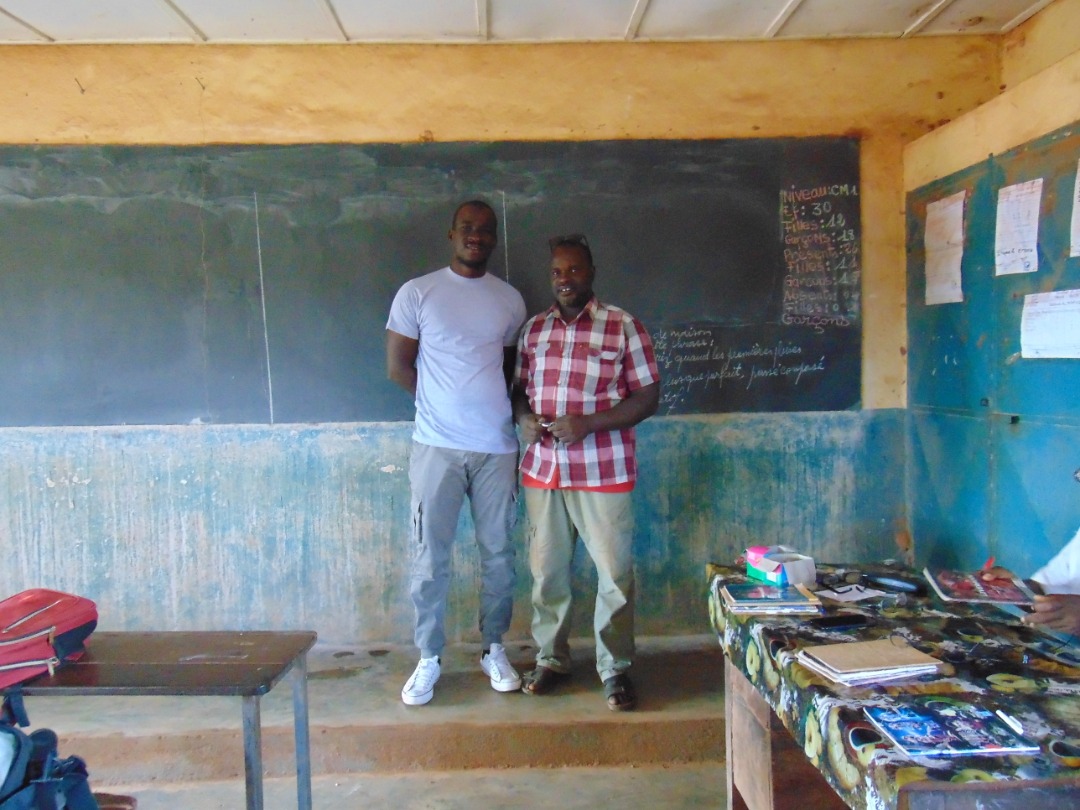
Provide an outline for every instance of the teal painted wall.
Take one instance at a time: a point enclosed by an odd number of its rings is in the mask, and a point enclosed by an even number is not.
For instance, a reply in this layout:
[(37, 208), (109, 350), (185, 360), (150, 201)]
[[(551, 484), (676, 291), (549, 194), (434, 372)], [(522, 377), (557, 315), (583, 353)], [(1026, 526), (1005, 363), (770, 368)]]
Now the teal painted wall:
[[(1063, 358), (1035, 359), (1021, 357), (1020, 325), (1026, 294), (1080, 288), (1080, 257), (1069, 257), (1069, 227), (1080, 146), (1079, 122), (911, 192), (907, 204), (908, 263), (909, 391), (910, 426), (908, 456), (911, 523), (918, 560), (943, 566), (975, 568), (990, 556), (1024, 576), (1033, 573), (1074, 535), (1080, 521), (1080, 407), (1080, 360)], [(961, 303), (925, 305), (925, 250), (923, 245), (927, 204), (961, 190), (967, 191)], [(994, 276), (994, 254), (998, 192), (1002, 187), (1042, 177), (1037, 272)]]
[[(407, 594), (408, 459), (411, 423), (329, 424), (325, 425), (26, 428), (0, 429), (0, 538), (9, 555), (0, 572), (0, 593), (44, 586), (88, 595), (99, 603), (102, 630), (314, 628), (327, 643), (411, 643), (412, 616)], [(826, 561), (862, 561), (900, 556), (896, 539), (907, 537), (904, 485), (905, 412), (901, 410), (653, 418), (639, 427), (641, 478), (637, 492), (638, 634), (708, 633), (704, 568), (709, 561), (730, 561), (749, 543), (786, 543)], [(467, 517), (462, 515), (447, 629), (451, 640), (478, 641), (475, 623), (478, 568)], [(528, 638), (528, 578), (522, 520), (517, 531), (520, 573), (512, 638)], [(594, 575), (583, 553), (577, 561), (578, 584), (587, 597), (576, 604), (575, 634), (589, 635)]]

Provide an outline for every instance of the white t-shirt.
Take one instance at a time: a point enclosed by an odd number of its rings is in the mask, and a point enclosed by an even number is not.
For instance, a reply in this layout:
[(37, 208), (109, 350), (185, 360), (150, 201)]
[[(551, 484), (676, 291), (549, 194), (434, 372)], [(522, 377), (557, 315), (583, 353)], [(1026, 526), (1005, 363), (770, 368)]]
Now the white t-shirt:
[(1045, 593), (1072, 594), (1080, 594), (1080, 529), (1077, 534), (1052, 559), (1031, 577), (1042, 585)]
[(527, 312), (521, 294), (506, 282), (489, 274), (476, 278), (465, 278), (447, 267), (404, 283), (394, 298), (386, 328), (419, 341), (414, 440), (429, 445), (485, 453), (515, 453), (519, 446), (512, 422), (510, 401), (503, 369), (504, 347), (514, 346)]

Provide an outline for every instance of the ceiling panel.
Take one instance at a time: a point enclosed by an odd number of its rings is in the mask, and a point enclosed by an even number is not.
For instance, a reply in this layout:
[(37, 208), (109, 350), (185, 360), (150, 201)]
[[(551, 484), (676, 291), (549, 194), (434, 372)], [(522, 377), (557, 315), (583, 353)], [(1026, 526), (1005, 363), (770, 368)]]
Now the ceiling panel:
[(259, 0), (255, 2), (238, 2), (234, 0), (181, 0), (174, 5), (211, 41), (285, 42), (290, 41), (344, 41), (344, 37), (325, 0)]
[(729, 40), (887, 36), (892, 37), (949, 34), (1001, 34), (1047, 5), (1052, 0), (0, 0), (0, 44), (36, 42), (274, 42), (520, 42), (658, 40)]
[[(936, 0), (857, 0), (804, 0), (793, 13), (779, 33), (781, 37), (790, 38), (900, 36), (915, 24), (936, 5), (941, 5)], [(872, 14), (865, 13), (867, 4), (875, 7)]]
[(931, 22), (927, 26), (923, 33), (932, 34), (963, 33), (968, 34), (988, 34), (997, 33), (1014, 21), (1026, 19), (1031, 13), (1049, 4), (1050, 0), (1035, 4), (1030, 0), (996, 0), (989, 2), (982, 0), (955, 0)]
[(43, 42), (47, 40), (26, 26), (5, 15), (0, 14), (0, 43), (5, 41), (10, 42)]
[(71, 0), (1, 0), (0, 8), (52, 39), (59, 41), (192, 41), (196, 34), (164, 2), (140, 0), (95, 0), (75, 3)]
[(377, 0), (333, 0), (333, 6), (349, 39), (361, 41), (475, 41), (482, 37), (478, 25), (478, 12), (475, 0)]
[(653, 0), (648, 5), (638, 32), (639, 37), (650, 39), (699, 39), (706, 38), (749, 39), (763, 37), (791, 0), (728, 0), (724, 3), (713, 0)]
[(635, 0), (545, 0), (541, 3), (534, 0), (490, 0), (491, 38), (500, 41), (620, 40), (624, 37), (635, 6)]

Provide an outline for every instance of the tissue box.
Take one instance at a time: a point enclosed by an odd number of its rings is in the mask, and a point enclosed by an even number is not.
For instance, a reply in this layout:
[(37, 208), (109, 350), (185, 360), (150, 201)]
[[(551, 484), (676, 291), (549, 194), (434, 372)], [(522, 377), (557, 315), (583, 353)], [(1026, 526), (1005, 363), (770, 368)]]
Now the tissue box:
[(816, 580), (816, 570), (813, 558), (799, 553), (790, 548), (781, 545), (751, 547), (746, 549), (747, 574), (750, 578), (776, 585), (813, 584)]

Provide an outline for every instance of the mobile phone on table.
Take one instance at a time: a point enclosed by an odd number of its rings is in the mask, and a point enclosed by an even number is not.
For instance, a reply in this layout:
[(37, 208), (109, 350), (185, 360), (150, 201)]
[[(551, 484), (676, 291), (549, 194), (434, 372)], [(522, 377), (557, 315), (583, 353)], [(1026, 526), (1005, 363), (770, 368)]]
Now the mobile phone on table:
[(828, 630), (850, 629), (860, 627), (869, 624), (869, 620), (866, 616), (859, 614), (845, 613), (818, 617), (808, 620), (807, 624), (817, 629)]

